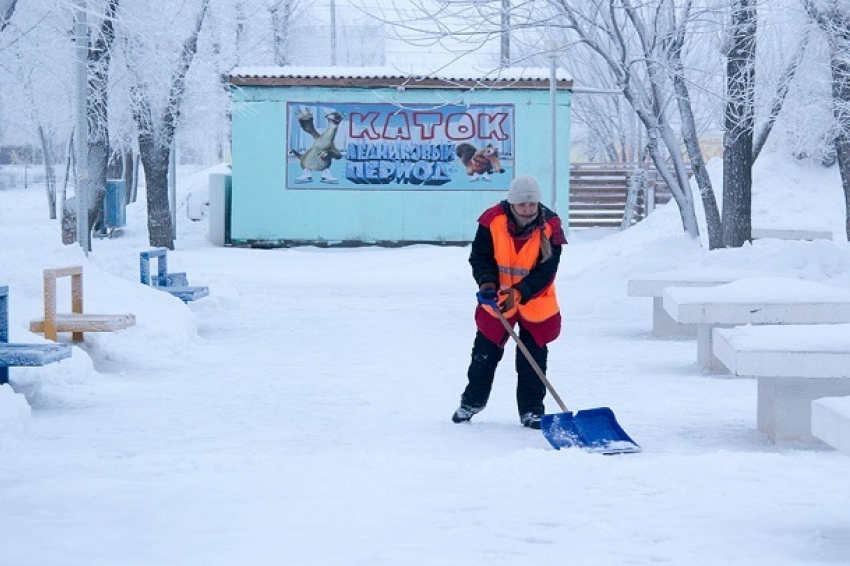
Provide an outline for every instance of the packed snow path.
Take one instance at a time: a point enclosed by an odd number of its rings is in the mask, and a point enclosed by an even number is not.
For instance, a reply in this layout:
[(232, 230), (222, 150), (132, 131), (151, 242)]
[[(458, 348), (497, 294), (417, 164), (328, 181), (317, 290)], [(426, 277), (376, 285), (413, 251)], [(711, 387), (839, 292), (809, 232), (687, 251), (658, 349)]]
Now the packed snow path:
[(619, 315), (605, 310), (605, 285), (589, 285), (581, 267), (595, 255), (594, 242), (578, 241), (570, 249), (558, 281), (566, 328), (550, 354), (550, 377), (571, 409), (611, 405), (624, 427), (646, 450), (640, 455), (609, 457), (551, 449), (540, 433), (519, 426), (513, 398), (513, 348), (500, 365), (491, 405), (468, 425), (454, 425), (449, 419), (464, 384), (472, 335), (473, 288), (466, 264), (467, 249), (422, 246), (402, 249), (198, 250), (191, 273), (230, 280), (231, 304), (193, 304), (201, 336), (182, 357), (140, 357), (139, 368), (98, 367), (104, 374), (81, 406), (36, 410), (31, 439), (3, 464), (0, 512), (7, 542), (0, 546), (0, 563), (9, 564), (517, 564), (564, 561), (586, 564), (671, 563), (808, 564), (846, 559), (847, 458), (839, 453), (775, 450), (755, 429), (755, 382), (699, 373), (693, 363), (694, 342), (651, 340), (649, 303), (633, 299)]

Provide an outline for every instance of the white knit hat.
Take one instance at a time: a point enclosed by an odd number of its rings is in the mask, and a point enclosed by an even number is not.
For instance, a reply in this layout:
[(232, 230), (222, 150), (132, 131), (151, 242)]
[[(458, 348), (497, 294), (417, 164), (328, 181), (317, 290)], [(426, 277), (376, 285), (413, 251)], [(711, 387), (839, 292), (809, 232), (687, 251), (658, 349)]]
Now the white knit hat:
[(511, 183), (507, 197), (508, 204), (517, 204), (529, 202), (537, 203), (541, 202), (542, 193), (538, 183), (531, 175), (524, 175), (516, 177)]

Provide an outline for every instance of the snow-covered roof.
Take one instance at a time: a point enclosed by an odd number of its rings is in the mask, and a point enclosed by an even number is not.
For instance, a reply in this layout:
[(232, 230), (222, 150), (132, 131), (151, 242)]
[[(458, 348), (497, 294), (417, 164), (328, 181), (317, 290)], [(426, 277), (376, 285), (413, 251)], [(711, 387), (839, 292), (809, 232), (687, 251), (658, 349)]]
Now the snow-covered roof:
[[(242, 86), (359, 86), (409, 87), (466, 88), (479, 85), (501, 88), (548, 88), (550, 73), (549, 68), (504, 68), (480, 73), (447, 71), (415, 73), (389, 67), (290, 67), (235, 67), (230, 74), (230, 83)], [(572, 88), (572, 78), (564, 69), (556, 69), (557, 88)]]

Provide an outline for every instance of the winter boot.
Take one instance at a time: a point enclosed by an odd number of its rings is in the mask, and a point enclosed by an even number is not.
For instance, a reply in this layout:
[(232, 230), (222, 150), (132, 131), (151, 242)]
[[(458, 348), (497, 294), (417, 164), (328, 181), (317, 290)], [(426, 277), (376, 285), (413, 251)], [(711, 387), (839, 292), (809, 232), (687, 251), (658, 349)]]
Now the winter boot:
[(523, 426), (534, 429), (541, 429), (541, 419), (542, 415), (534, 412), (527, 412), (521, 416), (521, 422)]
[(459, 408), (455, 412), (452, 417), (452, 422), (457, 423), (468, 422), (472, 417), (474, 415), (482, 411), (484, 407), (473, 407), (465, 404), (461, 404)]

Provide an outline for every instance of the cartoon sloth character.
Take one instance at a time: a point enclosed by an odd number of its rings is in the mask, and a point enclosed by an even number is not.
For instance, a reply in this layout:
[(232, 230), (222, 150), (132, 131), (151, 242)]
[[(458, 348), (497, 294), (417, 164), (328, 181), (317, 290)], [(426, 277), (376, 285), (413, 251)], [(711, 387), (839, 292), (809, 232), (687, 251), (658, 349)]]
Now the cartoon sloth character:
[(491, 181), (489, 175), (493, 173), (503, 173), (506, 171), (502, 168), (498, 155), (498, 149), (489, 143), (485, 148), (478, 150), (472, 145), (468, 143), (460, 143), (456, 149), (456, 153), (460, 158), (461, 162), (466, 166), (467, 175), (472, 177), (471, 181), (477, 181), (480, 179), (487, 181)]
[(332, 184), (338, 183), (338, 179), (331, 174), (329, 168), (333, 159), (341, 159), (342, 155), (334, 144), (334, 139), (340, 124), (345, 116), (332, 110), (324, 116), (328, 119), (328, 128), (320, 134), (315, 128), (312, 115), (306, 107), (302, 107), (301, 111), (298, 116), (298, 120), (302, 129), (314, 138), (313, 144), (304, 154), (291, 149), (292, 154), (299, 158), (303, 172), (294, 182), (299, 183), (308, 183), (313, 181), (313, 172), (321, 170), (321, 182)]

